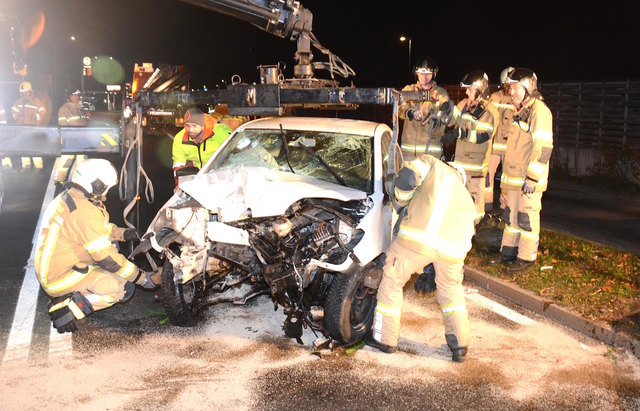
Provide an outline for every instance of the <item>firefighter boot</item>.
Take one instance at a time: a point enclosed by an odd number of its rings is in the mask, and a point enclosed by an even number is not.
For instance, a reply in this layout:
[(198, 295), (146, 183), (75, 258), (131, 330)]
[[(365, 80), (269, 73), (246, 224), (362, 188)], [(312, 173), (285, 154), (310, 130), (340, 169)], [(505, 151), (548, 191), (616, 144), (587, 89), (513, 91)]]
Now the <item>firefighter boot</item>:
[(364, 335), (362, 341), (367, 345), (389, 354), (395, 353), (397, 351), (397, 347), (392, 346), (384, 344), (376, 340), (373, 336), (371, 330)]
[(450, 349), (452, 353), (452, 361), (457, 362), (463, 362), (469, 349), (466, 347), (460, 347), (458, 344), (458, 340), (456, 336), (452, 334), (445, 334), (445, 338)]
[(487, 265), (491, 266), (504, 265), (509, 265), (515, 262), (516, 261), (516, 257), (507, 256), (500, 253), (499, 257), (488, 260)]
[(535, 261), (531, 261), (523, 260), (519, 258), (518, 258), (506, 268), (506, 272), (511, 274), (516, 273), (518, 273), (527, 269), (535, 264)]
[(48, 306), (50, 317), (53, 325), (60, 334), (67, 332), (74, 332), (78, 330), (76, 319), (77, 320), (83, 319), (94, 311), (89, 301), (79, 292), (73, 292), (73, 293), (53, 298)]
[(435, 291), (436, 289), (435, 277), (436, 273), (433, 264), (430, 264), (423, 268), (423, 273), (418, 276), (414, 284), (414, 289), (418, 294), (422, 293), (427, 294)]

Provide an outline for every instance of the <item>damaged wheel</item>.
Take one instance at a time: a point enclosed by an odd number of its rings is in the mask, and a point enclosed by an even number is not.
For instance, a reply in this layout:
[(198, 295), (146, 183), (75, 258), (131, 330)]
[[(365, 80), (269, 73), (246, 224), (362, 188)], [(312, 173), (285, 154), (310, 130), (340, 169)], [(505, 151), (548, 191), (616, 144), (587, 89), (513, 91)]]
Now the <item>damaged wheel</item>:
[(161, 287), (162, 295), (161, 301), (171, 324), (186, 327), (195, 325), (200, 311), (199, 303), (204, 296), (204, 286), (201, 281), (195, 279), (185, 284), (176, 284), (174, 280), (174, 274), (173, 265), (167, 260), (164, 264), (161, 277), (162, 283)]
[(376, 300), (377, 288), (370, 288), (372, 282), (378, 286), (382, 273), (379, 267), (374, 268), (360, 270), (353, 274), (337, 274), (330, 284), (324, 309), (324, 325), (333, 339), (348, 344), (358, 341), (370, 329), (373, 322)]

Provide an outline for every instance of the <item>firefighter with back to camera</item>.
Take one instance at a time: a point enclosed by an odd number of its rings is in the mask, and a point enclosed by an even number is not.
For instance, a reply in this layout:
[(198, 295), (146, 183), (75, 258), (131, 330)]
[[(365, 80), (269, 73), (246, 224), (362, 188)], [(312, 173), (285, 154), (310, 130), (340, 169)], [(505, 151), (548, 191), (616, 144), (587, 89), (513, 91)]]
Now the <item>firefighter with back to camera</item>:
[(120, 228), (109, 222), (109, 216), (103, 203), (108, 190), (117, 183), (117, 172), (109, 161), (102, 159), (88, 159), (77, 164), (64, 191), (51, 202), (44, 213), (36, 246), (35, 269), (40, 284), (50, 298), (49, 313), (54, 326), (59, 333), (78, 331), (77, 321), (96, 311), (111, 307), (117, 303), (126, 301), (132, 296), (135, 289), (134, 283), (146, 289), (154, 289), (155, 285), (151, 278), (151, 273), (143, 271), (119, 253), (112, 241), (131, 241), (139, 238), (134, 228)]
[(450, 106), (449, 97), (445, 89), (437, 85), (435, 79), (438, 72), (438, 66), (432, 58), (425, 58), (415, 69), (416, 83), (405, 86), (401, 91), (421, 91), (425, 93), (426, 100), (422, 101), (406, 101), (401, 103), (398, 112), (399, 118), (403, 120), (403, 129), (401, 137), (401, 148), (404, 159), (408, 161), (419, 157), (423, 154), (428, 154), (438, 158), (442, 158), (443, 150), (441, 141), (445, 125), (440, 122), (435, 114), (441, 109), (446, 112)]
[(525, 68), (516, 68), (509, 73), (507, 80), (515, 110), (512, 126), (510, 126), (501, 179), (501, 189), (505, 194), (506, 204), (504, 212), (505, 226), (501, 242), (500, 257), (489, 261), (490, 264), (504, 264), (508, 273), (520, 272), (534, 265), (536, 260), (539, 241), (540, 225), (541, 198), (547, 187), (550, 161), (553, 148), (552, 115), (537, 88), (537, 76), (532, 70)]
[(459, 102), (453, 109), (453, 120), (456, 126), (446, 133), (442, 140), (444, 145), (452, 145), (455, 141), (455, 150), (454, 163), (458, 164), (465, 170), (467, 178), (466, 186), (474, 201), (476, 208), (475, 221), (476, 225), (484, 216), (485, 210), (485, 201), (484, 188), (495, 127), (494, 123), (497, 118), (497, 113), (489, 103), (489, 80), (487, 74), (480, 70), (472, 70), (464, 76), (460, 84), (461, 88), (465, 89), (467, 97)]
[[(506, 152), (509, 128), (513, 121), (513, 117), (515, 110), (509, 90), (509, 85), (507, 81), (507, 76), (514, 67), (506, 67), (500, 74), (500, 89), (491, 94), (489, 98), (490, 103), (498, 113), (498, 120), (496, 123), (496, 131), (493, 140), (489, 165), (485, 187), (485, 212), (495, 216), (501, 216), (505, 207), (505, 199), (503, 193), (500, 193), (498, 208), (494, 203), (494, 197), (495, 175), (499, 166), (504, 163), (504, 156)], [(499, 186), (495, 190), (499, 190)]]
[(191, 168), (200, 169), (232, 132), (228, 126), (218, 123), (216, 119), (196, 108), (191, 108), (184, 114), (184, 121), (185, 127), (175, 135), (172, 148), (172, 154), (174, 178), (176, 187), (178, 183), (178, 178), (184, 170)]
[(373, 327), (363, 338), (365, 343), (387, 353), (396, 352), (399, 337), (403, 299), (403, 287), (415, 271), (432, 262), (435, 268), (435, 281), (437, 285), (437, 300), (441, 308), (444, 321), (446, 341), (452, 352), (452, 361), (463, 362), (470, 340), (470, 330), (462, 283), (464, 258), (471, 247), (471, 238), (474, 233), (475, 206), (465, 186), (465, 171), (457, 164), (446, 164), (432, 156), (425, 155), (410, 162), (405, 162), (399, 173), (395, 183), (395, 195), (400, 205), (408, 204), (404, 215), (399, 222), (399, 230), (387, 252), (383, 276), (378, 292)]

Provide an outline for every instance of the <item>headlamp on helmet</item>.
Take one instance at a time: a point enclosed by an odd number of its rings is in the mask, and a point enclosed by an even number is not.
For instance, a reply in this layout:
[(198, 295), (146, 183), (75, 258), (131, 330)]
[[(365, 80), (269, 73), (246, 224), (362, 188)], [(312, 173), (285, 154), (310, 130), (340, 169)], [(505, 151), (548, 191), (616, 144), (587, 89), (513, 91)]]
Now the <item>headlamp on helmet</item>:
[(475, 88), (480, 96), (486, 94), (489, 88), (489, 81), (488, 77), (486, 73), (480, 70), (473, 70), (466, 74), (463, 78), (460, 84), (461, 88)]
[(534, 95), (537, 91), (537, 78), (536, 74), (532, 70), (525, 68), (520, 67), (512, 70), (508, 75), (506, 79), (506, 84), (519, 84), (523, 86), (526, 91), (529, 95)]
[(438, 71), (438, 67), (436, 62), (431, 58), (424, 58), (420, 64), (416, 66), (414, 70), (415, 74), (432, 74), (434, 79), (436, 76)]

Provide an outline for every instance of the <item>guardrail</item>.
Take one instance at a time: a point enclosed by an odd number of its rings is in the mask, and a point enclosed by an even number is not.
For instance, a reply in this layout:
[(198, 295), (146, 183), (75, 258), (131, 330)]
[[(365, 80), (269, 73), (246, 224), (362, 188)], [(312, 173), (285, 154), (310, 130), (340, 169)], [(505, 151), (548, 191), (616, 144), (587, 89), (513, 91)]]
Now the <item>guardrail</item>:
[(121, 133), (119, 127), (46, 127), (24, 126), (0, 126), (0, 155), (4, 156), (13, 155), (21, 155), (25, 156), (36, 155), (54, 155), (82, 153), (119, 153), (121, 149)]

